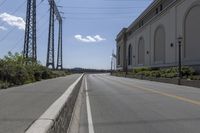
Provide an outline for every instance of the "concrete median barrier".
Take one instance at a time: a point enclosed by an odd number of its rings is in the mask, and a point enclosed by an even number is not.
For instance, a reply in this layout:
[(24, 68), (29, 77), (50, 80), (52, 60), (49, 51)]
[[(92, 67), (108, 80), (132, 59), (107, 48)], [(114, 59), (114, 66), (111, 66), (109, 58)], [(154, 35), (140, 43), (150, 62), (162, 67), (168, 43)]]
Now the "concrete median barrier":
[(63, 95), (59, 98), (47, 109), (45, 113), (32, 124), (30, 126), (25, 132), (26, 133), (67, 133), (68, 128), (69, 126), (73, 111), (74, 107), (81, 85), (84, 74), (83, 74), (69, 87)]

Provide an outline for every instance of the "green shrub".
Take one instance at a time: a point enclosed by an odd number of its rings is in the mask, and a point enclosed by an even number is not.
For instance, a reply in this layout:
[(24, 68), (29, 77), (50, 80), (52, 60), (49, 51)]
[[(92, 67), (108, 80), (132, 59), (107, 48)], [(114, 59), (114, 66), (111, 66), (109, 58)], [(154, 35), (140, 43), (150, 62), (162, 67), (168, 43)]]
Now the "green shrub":
[(21, 85), (25, 83), (29, 77), (29, 76), (26, 69), (22, 66), (16, 66), (15, 75), (14, 74), (12, 83), (17, 85)]
[(161, 75), (160, 71), (151, 71), (150, 76), (153, 77), (160, 77)]
[(42, 74), (42, 79), (47, 79), (51, 78), (52, 73), (53, 72), (48, 69), (43, 69)]
[(138, 73), (146, 71), (150, 71), (152, 69), (148, 68), (142, 67), (144, 68), (137, 68), (133, 69), (133, 73), (137, 74)]
[[(29, 59), (23, 59), (23, 57), (21, 54), (15, 53), (17, 54), (12, 54), (10, 51), (7, 56), (6, 56), (2, 59), (0, 59), (0, 88), (6, 88), (10, 86), (17, 85), (21, 85), (27, 83), (29, 83), (42, 80), (43, 79), (55, 78), (56, 77), (65, 76), (66, 74), (70, 74), (63, 71), (53, 71), (41, 65), (37, 62), (31, 62), (31, 60)], [(25, 63), (26, 60), (26, 65)]]
[[(145, 67), (141, 68), (136, 68), (132, 70), (134, 71), (127, 73), (133, 77), (141, 77), (145, 76), (146, 77), (155, 77), (170, 78), (174, 78), (178, 76), (178, 69), (177, 67), (165, 68), (148, 68)], [(186, 76), (188, 78), (190, 76), (195, 75), (195, 73), (194, 69), (190, 67), (184, 67), (186, 66), (182, 67), (182, 76)], [(125, 75), (124, 72), (116, 72), (115, 75), (118, 76), (123, 76)], [(194, 78), (193, 76), (192, 78)], [(199, 77), (198, 79), (200, 79)]]
[(182, 67), (182, 75), (187, 77), (188, 78), (190, 76), (195, 74), (195, 70), (193, 68), (189, 67)]

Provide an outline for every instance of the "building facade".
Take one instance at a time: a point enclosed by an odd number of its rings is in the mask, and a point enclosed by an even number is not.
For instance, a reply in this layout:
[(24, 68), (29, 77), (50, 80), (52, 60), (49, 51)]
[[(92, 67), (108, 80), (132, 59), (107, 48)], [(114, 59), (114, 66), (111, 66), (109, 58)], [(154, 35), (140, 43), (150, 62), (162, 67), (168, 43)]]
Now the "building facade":
[(125, 70), (140, 67), (164, 67), (173, 66), (177, 65), (178, 59), (178, 42), (177, 38), (182, 37), (182, 60), (184, 65), (196, 66), (200, 66), (200, 4), (200, 0), (154, 0), (150, 6), (127, 28), (123, 28), (121, 32), (117, 36), (116, 40), (117, 44), (117, 68), (120, 70)]

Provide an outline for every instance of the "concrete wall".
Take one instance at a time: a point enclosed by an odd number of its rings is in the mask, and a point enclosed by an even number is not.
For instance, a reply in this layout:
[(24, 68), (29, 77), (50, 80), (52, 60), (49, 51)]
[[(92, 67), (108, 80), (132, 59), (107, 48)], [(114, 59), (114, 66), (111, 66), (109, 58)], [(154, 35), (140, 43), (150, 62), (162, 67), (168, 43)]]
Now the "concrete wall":
[[(199, 55), (198, 49), (200, 49), (200, 40), (195, 40), (197, 44), (196, 43), (195, 48), (192, 49), (186, 49), (190, 51), (187, 53), (193, 53), (193, 52), (197, 54), (197, 58), (189, 58), (191, 57), (190, 55), (188, 59), (186, 56), (185, 58), (185, 49), (187, 48), (186, 45), (193, 45), (190, 42), (192, 42), (192, 40), (189, 40), (189, 42), (191, 44), (187, 44), (185, 38), (186, 40), (186, 35), (185, 37), (186, 31), (188, 35), (189, 34), (186, 30), (185, 32), (185, 23), (184, 23), (189, 11), (195, 6), (198, 6), (200, 9), (200, 0), (186, 0), (178, 5), (177, 6), (177, 17), (178, 15), (179, 19), (177, 19), (177, 35), (182, 35), (184, 39), (183, 54), (183, 59), (185, 63), (191, 65), (200, 64)], [(200, 33), (200, 28), (199, 26), (196, 26), (196, 29), (199, 29), (199, 30), (195, 30), (190, 34), (193, 36), (199, 35)], [(190, 20), (190, 21), (194, 21), (199, 22), (199, 17), (197, 16), (194, 20)], [(196, 14), (200, 14), (199, 12)], [(178, 25), (179, 24), (181, 25)]]
[[(132, 44), (133, 52), (132, 60), (133, 64), (128, 66), (129, 70), (136, 67), (146, 66), (151, 67), (156, 67), (173, 66), (177, 64), (178, 58), (178, 50), (177, 39), (179, 36), (183, 38), (183, 44), (182, 51), (183, 63), (186, 65), (200, 65), (200, 56), (198, 52), (200, 48), (200, 37), (198, 37), (200, 34), (200, 24), (196, 24), (200, 22), (199, 13), (200, 15), (200, 0), (177, 0), (166, 8), (160, 13), (158, 14), (140, 28), (132, 32), (132, 34), (127, 37), (126, 43), (127, 47), (126, 49), (128, 52), (128, 45)], [(164, 58), (164, 62), (156, 62), (155, 59), (155, 33), (159, 26), (163, 28), (165, 33)], [(145, 38), (144, 39), (145, 45), (145, 61), (144, 65), (138, 64), (138, 42), (141, 37)], [(196, 7), (194, 12), (189, 17), (191, 20), (187, 22), (191, 24), (186, 29), (185, 19), (192, 8)], [(196, 13), (196, 17), (191, 17), (195, 15)], [(188, 54), (186, 58), (186, 53)], [(188, 38), (188, 40), (184, 39)], [(128, 53), (126, 56), (128, 57)]]
[(52, 104), (46, 112), (39, 118), (27, 129), (26, 133), (67, 133), (68, 129), (72, 116), (73, 110), (79, 91), (82, 82), (83, 74), (81, 77), (74, 82), (60, 98)]

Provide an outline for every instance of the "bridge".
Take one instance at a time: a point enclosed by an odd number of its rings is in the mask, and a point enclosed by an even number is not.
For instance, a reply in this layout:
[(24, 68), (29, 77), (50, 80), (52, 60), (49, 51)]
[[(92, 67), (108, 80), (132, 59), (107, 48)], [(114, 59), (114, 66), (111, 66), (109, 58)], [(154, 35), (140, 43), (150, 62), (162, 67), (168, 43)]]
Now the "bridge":
[(54, 79), (12, 88), (0, 91), (0, 133), (20, 133), (24, 132), (29, 133), (82, 133), (120, 133), (124, 132), (129, 133), (135, 132), (140, 133), (193, 133), (197, 133), (200, 129), (199, 125), (200, 105), (200, 90), (196, 88), (155, 82), (109, 76), (109, 74), (87, 74), (83, 75), (78, 74), (70, 76)]
[[(200, 90), (199, 88), (176, 85), (172, 84), (155, 82), (143, 80), (112, 76), (108, 73), (98, 74), (89, 69), (88, 70), (78, 68), (73, 71), (83, 73), (73, 74), (66, 76), (14, 87), (0, 91), (0, 133), (199, 133), (200, 129)], [(49, 13), (47, 54), (46, 61), (46, 67), (53, 69), (63, 69), (63, 44), (62, 40), (63, 22), (62, 12), (60, 11), (56, 1), (52, 0), (48, 0)], [(24, 38), (23, 56), (27, 61), (24, 65), (38, 61), (37, 50), (37, 9), (38, 5), (44, 2), (43, 0), (37, 5), (36, 0), (27, 0), (25, 35)], [(55, 46), (55, 21), (58, 21), (58, 44)], [(116, 55), (113, 53), (111, 61), (111, 72), (115, 69)], [(57, 59), (54, 53), (57, 52)], [(6, 2), (4, 0), (0, 5)], [(109, 72), (107, 71), (99, 71), (102, 72)], [(55, 48), (57, 45), (57, 50)], [(88, 71), (88, 73), (83, 72)]]

